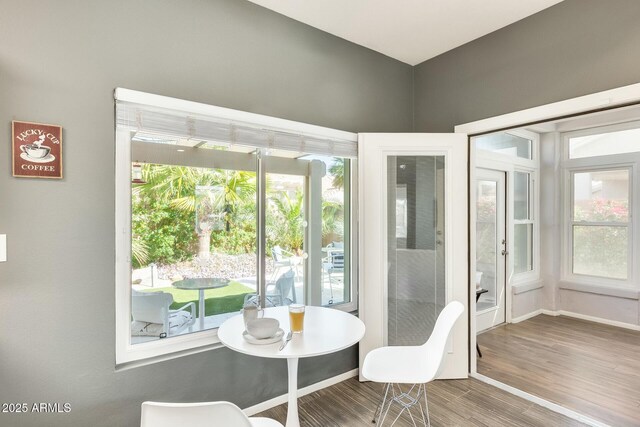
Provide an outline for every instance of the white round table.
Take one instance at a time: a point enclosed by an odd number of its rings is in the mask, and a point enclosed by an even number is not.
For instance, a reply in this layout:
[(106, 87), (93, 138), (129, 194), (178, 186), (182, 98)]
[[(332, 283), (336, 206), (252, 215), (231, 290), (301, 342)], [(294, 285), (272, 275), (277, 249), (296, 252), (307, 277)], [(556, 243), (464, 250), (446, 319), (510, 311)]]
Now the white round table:
[[(287, 359), (288, 373), (288, 407), (286, 427), (300, 427), (297, 403), (297, 390), (298, 362), (299, 358), (318, 356), (338, 351), (349, 347), (360, 341), (364, 335), (365, 329), (364, 323), (356, 317), (348, 313), (334, 309), (319, 307), (307, 306), (305, 310), (304, 331), (300, 334), (294, 334), (292, 339), (283, 350), (279, 351), (282, 341), (266, 345), (256, 345), (250, 344), (241, 336), (245, 328), (242, 315), (235, 316), (225, 321), (218, 330), (218, 337), (224, 345), (238, 352), (258, 357)], [(265, 308), (265, 316), (278, 319), (281, 327), (285, 332), (285, 337), (289, 330), (289, 320), (288, 307)]]

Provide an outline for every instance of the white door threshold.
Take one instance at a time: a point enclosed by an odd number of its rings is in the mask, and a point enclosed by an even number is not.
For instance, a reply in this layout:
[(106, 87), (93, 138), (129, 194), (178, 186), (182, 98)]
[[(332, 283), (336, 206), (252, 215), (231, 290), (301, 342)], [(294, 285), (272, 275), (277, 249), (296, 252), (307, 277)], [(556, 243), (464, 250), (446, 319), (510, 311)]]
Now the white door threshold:
[(546, 408), (552, 411), (563, 415), (593, 427), (611, 427), (609, 425), (577, 412), (529, 393), (483, 375), (478, 373), (471, 373), (470, 376), (488, 384)]

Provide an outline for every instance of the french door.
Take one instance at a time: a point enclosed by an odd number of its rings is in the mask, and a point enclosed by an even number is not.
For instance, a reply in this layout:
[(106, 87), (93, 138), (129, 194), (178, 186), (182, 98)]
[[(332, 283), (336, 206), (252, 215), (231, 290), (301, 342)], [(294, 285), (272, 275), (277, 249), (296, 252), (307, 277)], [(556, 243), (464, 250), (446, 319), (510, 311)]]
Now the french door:
[[(360, 296), (359, 313), (367, 328), (365, 336), (360, 343), (360, 365), (368, 352), (378, 347), (390, 345), (421, 345), (429, 338), (438, 315), (447, 303), (456, 300), (468, 307), (468, 187), (467, 136), (463, 134), (359, 134), (360, 185)], [(464, 315), (455, 325), (445, 358), (445, 367), (441, 378), (466, 378), (468, 370), (468, 316)]]
[(478, 332), (482, 331), (505, 322), (506, 281), (505, 279), (507, 250), (505, 212), (506, 201), (505, 172), (482, 169), (476, 169), (476, 263), (475, 280), (477, 296), (476, 311), (476, 328)]

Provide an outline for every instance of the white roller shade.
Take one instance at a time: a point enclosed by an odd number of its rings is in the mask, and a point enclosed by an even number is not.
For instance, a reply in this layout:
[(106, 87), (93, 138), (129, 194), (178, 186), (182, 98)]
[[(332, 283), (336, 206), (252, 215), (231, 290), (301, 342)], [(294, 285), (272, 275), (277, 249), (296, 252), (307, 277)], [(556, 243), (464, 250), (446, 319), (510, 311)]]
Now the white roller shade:
[(203, 104), (123, 89), (116, 89), (116, 124), (119, 129), (128, 129), (138, 132), (215, 142), (222, 142), (251, 147), (283, 150), (302, 153), (352, 158), (357, 157), (357, 134), (281, 119)]

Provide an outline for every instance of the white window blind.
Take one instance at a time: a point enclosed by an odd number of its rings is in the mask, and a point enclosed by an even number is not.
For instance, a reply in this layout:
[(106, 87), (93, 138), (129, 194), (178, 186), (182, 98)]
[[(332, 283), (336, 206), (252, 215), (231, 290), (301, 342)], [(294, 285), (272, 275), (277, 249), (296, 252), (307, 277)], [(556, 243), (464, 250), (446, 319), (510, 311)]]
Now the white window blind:
[[(117, 89), (116, 94), (116, 124), (118, 128), (146, 134), (154, 134), (205, 141), (229, 143), (243, 146), (340, 157), (353, 158), (357, 157), (357, 134), (234, 110), (122, 89)], [(159, 97), (166, 106), (169, 99), (175, 108), (167, 108), (154, 105)], [(149, 101), (143, 103), (134, 101), (146, 97)]]

